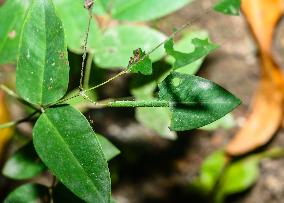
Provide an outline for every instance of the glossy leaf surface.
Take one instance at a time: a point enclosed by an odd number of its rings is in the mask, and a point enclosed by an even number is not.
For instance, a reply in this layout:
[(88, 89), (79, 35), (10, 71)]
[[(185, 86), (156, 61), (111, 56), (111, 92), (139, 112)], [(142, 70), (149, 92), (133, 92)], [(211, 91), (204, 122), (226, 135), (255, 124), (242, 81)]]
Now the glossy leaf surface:
[(27, 185), (23, 185), (17, 188), (8, 195), (4, 201), (4, 203), (35, 203), (44, 202), (44, 200), (42, 200), (47, 198), (49, 193), (48, 188), (42, 185), (36, 184), (25, 184)]
[(17, 90), (21, 97), (30, 103), (44, 105), (54, 102), (61, 98), (65, 94), (68, 85), (69, 69), (67, 54), (67, 48), (65, 42), (63, 27), (60, 19), (56, 16), (54, 8), (51, 0), (39, 0), (34, 1), (27, 15), (23, 29), (20, 45), (19, 56), (17, 66), (16, 77), (17, 75), (16, 84)]
[(31, 0), (6, 0), (5, 4), (4, 5), (0, 7), (0, 23), (1, 27), (0, 32), (0, 64), (8, 63), (12, 63), (16, 62), (16, 60), (18, 52), (19, 41), (20, 41), (21, 30), (23, 26), (24, 19), (28, 9), (31, 3)]
[(218, 85), (212, 82), (202, 78), (195, 76), (173, 72), (159, 85), (160, 90), (159, 95), (160, 100), (169, 101), (171, 112), (172, 110), (171, 126), (171, 130), (177, 131), (181, 131), (195, 129), (211, 123), (217, 120), (225, 115), (231, 111), (240, 104), (240, 100), (230, 93)]
[(14, 153), (11, 158), (7, 160), (3, 168), (2, 173), (7, 177), (14, 179), (19, 179), (19, 180), (32, 178), (38, 175), (45, 170), (45, 166), (44, 165), (39, 159), (35, 151), (32, 143), (29, 143)]
[(187, 4), (191, 2), (191, 0), (158, 0), (160, 1), (154, 0), (115, 0), (113, 1), (112, 10), (112, 16), (117, 19), (123, 20), (134, 21), (146, 21), (155, 19), (164, 16), (181, 8)]
[(95, 135), (91, 127), (85, 117), (80, 112), (79, 112), (68, 105), (49, 109), (40, 116), (33, 130), (33, 140), (35, 148), (41, 159), (46, 165), (58, 178), (62, 183), (78, 196), (87, 202), (96, 202), (100, 203), (109, 202), (110, 196), (110, 178), (106, 160), (98, 140)]

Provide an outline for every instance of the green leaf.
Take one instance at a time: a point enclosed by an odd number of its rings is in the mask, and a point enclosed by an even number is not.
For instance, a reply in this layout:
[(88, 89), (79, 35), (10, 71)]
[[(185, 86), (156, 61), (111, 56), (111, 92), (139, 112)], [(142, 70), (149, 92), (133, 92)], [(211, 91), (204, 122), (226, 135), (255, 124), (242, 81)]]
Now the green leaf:
[(226, 196), (244, 191), (252, 186), (257, 180), (259, 176), (259, 163), (260, 159), (256, 158), (253, 156), (246, 158), (231, 164), (228, 167), (225, 171), (220, 181), (220, 187), (218, 190), (216, 197), (216, 202), (223, 202), (223, 201)]
[(37, 184), (26, 184), (17, 188), (8, 195), (4, 201), (4, 203), (36, 203), (41, 202), (48, 197), (49, 192), (47, 187)]
[(98, 140), (85, 117), (79, 112), (68, 105), (49, 109), (44, 112), (37, 121), (33, 130), (33, 140), (35, 148), (41, 159), (46, 165), (58, 178), (63, 184), (79, 197), (87, 202), (97, 203), (104, 203), (109, 202), (110, 196), (110, 177), (106, 160)]
[(108, 161), (112, 159), (118, 155), (120, 154), (120, 150), (116, 147), (107, 139), (103, 136), (98, 134), (96, 134), (99, 142), (102, 148), (103, 154), (104, 152), (105, 157), (107, 160)]
[[(165, 35), (155, 30), (145, 26), (139, 26), (121, 25), (109, 29), (105, 32), (101, 40), (99, 46), (95, 50), (95, 62), (99, 67), (106, 68), (116, 68), (127, 67), (129, 59), (132, 55), (133, 50), (140, 48), (148, 52), (152, 49), (158, 44), (166, 39)], [(164, 56), (164, 49), (160, 48), (150, 55), (150, 59), (154, 62), (160, 59)]]
[(138, 50), (133, 51), (133, 57), (131, 57), (129, 62), (130, 72), (135, 73), (139, 73), (146, 75), (151, 75), (153, 71), (152, 70), (152, 64), (151, 60), (141, 48), (136, 49)]
[(148, 1), (142, 0), (114, 0), (112, 6), (112, 14), (113, 18), (122, 20), (135, 21), (147, 21), (162, 17), (183, 7), (187, 4), (191, 2), (191, 0), (175, 0), (177, 1), (169, 0), (158, 1), (156, 0), (146, 0)]
[[(177, 51), (187, 53), (185, 52), (191, 53), (194, 51), (195, 47), (195, 46), (192, 42), (192, 40), (196, 38), (205, 40), (209, 38), (208, 33), (208, 32), (201, 30), (195, 30), (193, 31), (189, 31), (184, 33), (181, 39), (174, 44), (174, 49)], [(205, 57), (203, 57), (183, 67), (181, 67), (176, 70), (175, 71), (186, 74), (195, 75), (200, 68), (203, 62)], [(167, 62), (172, 65), (174, 65), (175, 61), (175, 58), (169, 55), (169, 56), (166, 57), (166, 62)]]
[(177, 69), (183, 67), (196, 61), (208, 55), (209, 53), (218, 48), (218, 45), (217, 45), (210, 43), (208, 39), (203, 40), (198, 38), (192, 39), (192, 44), (193, 44), (195, 48), (193, 52), (187, 53), (185, 53), (174, 50), (174, 42), (172, 38), (166, 42), (164, 46), (165, 49), (167, 53), (168, 54), (174, 57), (176, 61), (175, 62), (173, 66), (174, 69)]
[(217, 120), (214, 122), (205, 126), (201, 127), (202, 130), (211, 131), (213, 131), (220, 128), (227, 129), (229, 129), (235, 126), (235, 121), (233, 115), (230, 113), (226, 115), (218, 120)]
[(226, 157), (224, 153), (224, 151), (220, 150), (213, 153), (205, 159), (202, 165), (199, 180), (198, 180), (201, 185), (203, 190), (204, 190), (208, 193), (212, 192), (217, 182), (220, 177), (225, 166), (226, 161)]
[(31, 3), (31, 0), (6, 0), (6, 1), (4, 5), (0, 7), (0, 23), (1, 27), (0, 32), (0, 64), (10, 63), (14, 63), (16, 60), (18, 52), (18, 48), (20, 39), (20, 35), (24, 20), (25, 17), (28, 9)]
[(214, 10), (221, 13), (228, 15), (231, 15), (236, 16), (240, 15), (241, 0), (219, 0), (219, 2), (214, 6)]
[(10, 178), (15, 179), (21, 180), (24, 179), (28, 179), (36, 176), (43, 172), (45, 168), (44, 164), (40, 161), (34, 149), (32, 142), (31, 142), (26, 145), (20, 149), (7, 160), (2, 170), (3, 175)]
[(64, 31), (60, 20), (56, 15), (51, 0), (38, 0), (33, 2), (26, 18), (21, 37), (19, 59), (18, 59), (16, 75), (16, 85), (18, 93), (28, 102), (35, 104), (45, 105), (56, 101), (64, 95), (67, 89), (68, 85), (69, 69), (67, 55), (67, 50), (64, 38)]
[[(84, 0), (53, 0), (55, 5), (56, 10), (59, 16), (62, 21), (66, 35), (67, 44), (69, 49), (76, 53), (83, 53), (82, 45), (84, 44), (85, 37), (85, 33), (87, 29), (89, 16), (88, 12), (84, 7)], [(98, 44), (100, 40), (101, 36), (101, 32), (99, 27), (95, 19), (92, 19), (90, 27), (88, 42), (87, 47), (89, 50), (93, 50)], [(96, 4), (98, 2), (95, 2), (95, 6)]]
[(198, 128), (211, 123), (219, 119), (224, 116), (231, 111), (240, 104), (240, 100), (226, 90), (214, 83), (205, 79), (195, 76), (173, 72), (159, 85), (160, 90), (159, 97), (161, 101), (168, 101), (170, 104), (170, 108), (172, 112), (171, 125), (171, 130), (178, 131), (183, 131)]

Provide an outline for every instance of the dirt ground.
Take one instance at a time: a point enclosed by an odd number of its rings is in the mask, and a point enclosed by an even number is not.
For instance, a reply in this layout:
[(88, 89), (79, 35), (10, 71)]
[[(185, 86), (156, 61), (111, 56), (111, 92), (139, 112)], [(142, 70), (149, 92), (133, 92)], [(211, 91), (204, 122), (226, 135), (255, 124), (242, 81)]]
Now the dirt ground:
[[(122, 151), (121, 155), (110, 163), (111, 171), (114, 175), (113, 195), (121, 203), (169, 202), (173, 203), (192, 202), (198, 202), (188, 192), (188, 183), (197, 176), (202, 160), (213, 151), (223, 147), (243, 124), (250, 109), (251, 100), (259, 81), (259, 69), (258, 52), (245, 20), (243, 17), (230, 17), (207, 11), (211, 4), (211, 0), (201, 0), (193, 3), (174, 14), (158, 21), (155, 26), (166, 33), (171, 33), (172, 29), (193, 19), (193, 26), (208, 30), (213, 41), (222, 45), (220, 49), (209, 56), (198, 74), (221, 85), (239, 97), (243, 103), (233, 113), (237, 122), (237, 126), (230, 130), (218, 130), (211, 133), (198, 130), (180, 134), (176, 142), (167, 141), (158, 137), (150, 130), (144, 128), (133, 120), (134, 112), (126, 109), (97, 111), (92, 113), (92, 119), (96, 120), (96, 129), (109, 137)], [(229, 199), (228, 202), (245, 203), (278, 203), (283, 202), (284, 196), (284, 159), (264, 160), (261, 164), (261, 175), (256, 185), (248, 191)], [(275, 55), (280, 65), (284, 67), (283, 53), (284, 41), (283, 35), (284, 23), (280, 23), (276, 35), (274, 50)], [(269, 145), (284, 146), (284, 130), (280, 130)], [(124, 88), (124, 82), (119, 80), (115, 82), (116, 87)], [(105, 88), (105, 92), (112, 87), (113, 84)]]

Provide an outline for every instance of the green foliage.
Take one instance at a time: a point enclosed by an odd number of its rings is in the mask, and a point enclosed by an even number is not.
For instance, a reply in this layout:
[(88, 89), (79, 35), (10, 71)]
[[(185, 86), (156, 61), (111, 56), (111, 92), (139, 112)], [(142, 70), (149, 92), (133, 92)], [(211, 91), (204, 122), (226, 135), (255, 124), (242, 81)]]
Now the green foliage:
[(49, 192), (47, 187), (37, 184), (26, 184), (19, 187), (13, 191), (8, 195), (4, 201), (4, 203), (35, 203), (39, 202), (40, 199), (42, 199), (47, 196)]
[(33, 130), (33, 140), (35, 148), (41, 159), (47, 166), (59, 179), (63, 183), (73, 192), (82, 199), (88, 202), (108, 202), (110, 197), (110, 178), (106, 160), (98, 140), (88, 122), (82, 114), (70, 106), (66, 105), (61, 107), (51, 108), (41, 115), (36, 124)]
[(32, 143), (29, 143), (20, 149), (9, 158), (6, 162), (2, 170), (3, 175), (10, 178), (19, 180), (32, 178), (38, 175), (46, 169), (42, 162), (39, 159), (35, 151)]
[(199, 77), (185, 74), (178, 73), (172, 72), (159, 86), (160, 90), (159, 95), (160, 100), (165, 101), (169, 101), (169, 105), (172, 112), (171, 125), (171, 130), (178, 131), (190, 130), (193, 129), (198, 128), (213, 122), (222, 117), (232, 110), (240, 104), (240, 100), (224, 89), (216, 84), (212, 82)]
[(259, 169), (259, 165), (260, 161), (266, 158), (277, 158), (283, 156), (283, 148), (276, 147), (269, 150), (260, 153), (247, 156), (240, 159), (230, 161), (229, 159), (223, 151), (218, 151), (214, 152), (205, 159), (201, 167), (200, 176), (191, 184), (191, 188), (193, 189), (202, 196), (213, 197), (214, 201), (212, 202), (220, 203), (224, 202), (226, 197), (230, 195), (242, 192), (248, 189), (254, 185), (258, 178), (260, 174)]
[(218, 12), (220, 12), (227, 15), (231, 15), (236, 16), (240, 15), (241, 0), (219, 0), (219, 1), (214, 7), (214, 9)]
[[(146, 21), (162, 17), (186, 5), (192, 0), (180, 0), (176, 1), (168, 0), (161, 1), (127, 0), (97, 0), (93, 10), (83, 9), (83, 0), (78, 1), (56, 0), (7, 0), (0, 11), (0, 64), (14, 62), (18, 54), (16, 77), (16, 88), (20, 97), (40, 115), (33, 129), (32, 145), (28, 144), (15, 153), (6, 163), (3, 170), (5, 176), (15, 179), (26, 179), (35, 177), (47, 168), (61, 181), (53, 188), (54, 202), (114, 202), (111, 198), (111, 184), (107, 161), (118, 155), (120, 151), (103, 136), (95, 134), (85, 117), (77, 110), (66, 104), (91, 103), (101, 107), (136, 107), (136, 118), (144, 125), (152, 129), (162, 136), (171, 139), (176, 138), (176, 133), (169, 130), (180, 131), (195, 129), (213, 122), (219, 119), (234, 109), (240, 102), (236, 97), (216, 84), (202, 78), (190, 75), (197, 72), (206, 56), (218, 47), (211, 43), (206, 32), (195, 31), (183, 36), (177, 44), (162, 33), (146, 25), (128, 24), (119, 21), (114, 25), (103, 24), (99, 15), (104, 15), (115, 19), (133, 21)], [(69, 77), (69, 67), (67, 45), (71, 52), (87, 55), (88, 59), (87, 67), (89, 71), (87, 78), (91, 78), (92, 60), (99, 67), (104, 69), (119, 68), (127, 68), (118, 75), (87, 90), (80, 88), (67, 92)], [(136, 100), (123, 100), (100, 102), (93, 102), (97, 98), (93, 90), (105, 84), (126, 73), (142, 73), (132, 75), (133, 83), (130, 91)], [(35, 184), (27, 184), (18, 188), (7, 197), (5, 202), (36, 202), (49, 194), (47, 187)], [(203, 171), (200, 183), (207, 185), (207, 190), (211, 190), (224, 162), (224, 157), (218, 154), (203, 164)], [(166, 64), (158, 65), (157, 61), (162, 59), (168, 54), (166, 60), (172, 67)], [(223, 189), (221, 194), (230, 193), (231, 189)], [(87, 40), (87, 54), (83, 50), (86, 38)], [(159, 97), (157, 98), (156, 90), (159, 83)], [(83, 87), (88, 88), (89, 80)], [(228, 6), (225, 2), (219, 5)], [(67, 93), (67, 98), (61, 99)], [(228, 172), (229, 179), (232, 172)], [(95, 14), (96, 18), (90, 17)], [(233, 189), (238, 188), (236, 184)]]
[(52, 103), (61, 98), (66, 92), (68, 85), (69, 68), (68, 63), (64, 32), (61, 21), (56, 15), (51, 0), (39, 0), (34, 2), (30, 8), (24, 23), (23, 32), (22, 31), (16, 75), (17, 74), (16, 84), (18, 93), (27, 101), (34, 104), (44, 105)]

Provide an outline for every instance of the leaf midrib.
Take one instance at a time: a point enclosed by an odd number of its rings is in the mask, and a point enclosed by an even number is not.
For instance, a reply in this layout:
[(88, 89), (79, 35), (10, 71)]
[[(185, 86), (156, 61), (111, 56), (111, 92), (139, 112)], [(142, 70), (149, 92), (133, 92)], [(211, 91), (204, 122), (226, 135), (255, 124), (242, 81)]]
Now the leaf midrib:
[(98, 190), (95, 184), (94, 184), (92, 179), (85, 170), (77, 159), (77, 158), (72, 151), (69, 146), (65, 141), (63, 137), (61, 135), (59, 131), (51, 121), (48, 117), (47, 114), (43, 114), (43, 117), (47, 119), (46, 120), (50, 126), (51, 127), (52, 127), (58, 136), (59, 138), (62, 142), (64, 146), (66, 146), (67, 151), (72, 155), (72, 158), (74, 158), (75, 162), (80, 169), (82, 169), (82, 170), (86, 176), (87, 177), (90, 179), (92, 184), (91, 185), (98, 195), (102, 201), (103, 203), (104, 201), (104, 199)]

